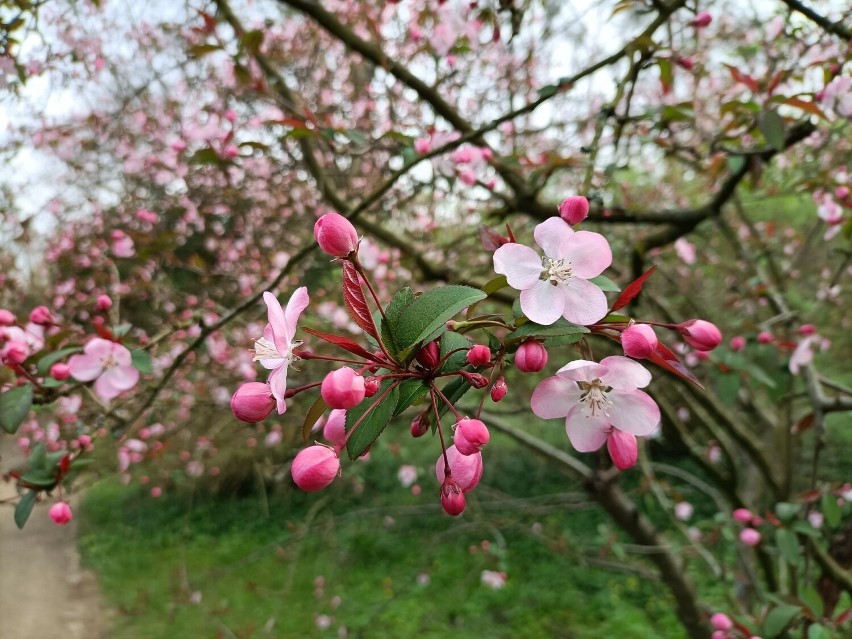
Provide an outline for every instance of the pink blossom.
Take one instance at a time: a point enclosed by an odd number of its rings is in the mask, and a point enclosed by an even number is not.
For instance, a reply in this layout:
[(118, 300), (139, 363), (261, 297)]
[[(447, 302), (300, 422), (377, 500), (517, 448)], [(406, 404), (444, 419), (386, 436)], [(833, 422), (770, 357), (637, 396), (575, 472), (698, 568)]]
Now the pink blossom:
[(735, 520), (741, 523), (747, 524), (753, 519), (754, 515), (750, 510), (743, 508), (738, 508), (733, 511), (732, 516)]
[[(479, 482), (483, 472), (483, 464), (481, 451), (470, 455), (462, 455), (454, 445), (445, 450), (452, 477), (457, 481), (463, 492), (470, 492)], [(435, 468), (436, 477), (443, 484), (446, 474), (444, 454), (438, 456)]]
[(328, 254), (337, 257), (344, 258), (357, 249), (358, 245), (358, 235), (353, 225), (348, 219), (337, 213), (326, 213), (318, 219), (314, 227), (314, 236), (321, 249)]
[(494, 590), (502, 589), (505, 585), (507, 577), (506, 573), (502, 572), (487, 570), (483, 570), (481, 574), (481, 584)]
[(490, 440), (490, 434), (485, 424), (481, 420), (475, 419), (466, 418), (459, 420), (455, 428), (454, 439), (453, 439), (455, 446), (460, 453), (467, 456), (475, 454), (481, 450)]
[(97, 311), (105, 312), (111, 310), (113, 303), (110, 297), (106, 295), (98, 295), (96, 302), (95, 307)]
[(302, 489), (308, 492), (318, 491), (330, 485), (340, 473), (340, 463), (337, 453), (331, 448), (319, 444), (302, 450), (294, 458), (291, 468), (291, 474), (296, 484)]
[(710, 25), (712, 21), (712, 14), (707, 11), (699, 11), (696, 15), (691, 24), (697, 29), (704, 28)]
[(621, 333), (621, 342), (626, 356), (632, 357), (638, 359), (644, 359), (650, 357), (657, 349), (658, 341), (652, 327), (646, 324), (634, 324)]
[(538, 372), (544, 369), (548, 360), (548, 354), (546, 349), (543, 344), (534, 340), (530, 340), (522, 344), (518, 349), (515, 355), (515, 364), (518, 369), (523, 372)]
[(234, 393), (230, 401), (231, 409), (236, 418), (248, 423), (256, 423), (265, 419), (275, 407), (276, 403), (269, 385), (261, 382), (249, 382), (241, 385)]
[(727, 631), (733, 629), (733, 623), (730, 618), (726, 614), (722, 613), (716, 613), (711, 616), (711, 624), (716, 630)]
[(133, 240), (122, 231), (120, 230), (114, 230), (111, 235), (112, 241), (112, 251), (115, 256), (121, 258), (127, 258), (135, 256), (135, 248)]
[(16, 322), (16, 318), (14, 314), (10, 311), (6, 309), (0, 309), (0, 326), (13, 326)]
[(574, 232), (561, 218), (553, 217), (536, 226), (534, 234), (537, 243), (544, 251), (544, 257), (540, 257), (532, 248), (516, 243), (504, 244), (495, 251), (493, 258), (495, 272), (505, 275), (510, 286), (521, 291), (520, 299), (521, 309), (529, 319), (539, 324), (552, 325), (560, 316), (573, 323), (584, 325), (591, 324), (605, 316), (608, 305), (604, 293), (587, 279), (600, 275), (612, 262), (612, 254), (607, 240), (601, 234), (585, 231)]
[(694, 512), (694, 508), (691, 503), (684, 501), (680, 501), (675, 504), (674, 510), (675, 516), (678, 520), (682, 521), (686, 521), (690, 519)]
[(613, 463), (619, 470), (624, 471), (633, 467), (636, 463), (638, 459), (638, 447), (636, 437), (631, 433), (622, 431), (616, 428), (612, 428), (606, 435), (607, 450)]
[(744, 528), (741, 532), (740, 530), (739, 538), (742, 543), (748, 546), (755, 546), (760, 543), (762, 538), (760, 533), (756, 530), (752, 528)]
[(490, 397), (493, 402), (497, 403), (503, 399), (509, 391), (504, 377), (500, 376), (491, 388)]
[(744, 350), (747, 344), (746, 338), (742, 336), (734, 336), (729, 343), (731, 350), (738, 352)]
[(761, 331), (757, 336), (757, 341), (761, 344), (768, 344), (774, 342), (774, 337), (772, 333), (767, 331)]
[(56, 525), (63, 526), (69, 523), (73, 518), (73, 514), (69, 505), (63, 500), (52, 505), (48, 513), (51, 519)]
[(100, 338), (95, 338), (86, 344), (83, 354), (72, 355), (68, 363), (72, 376), (79, 381), (86, 382), (95, 380), (95, 393), (107, 402), (123, 392), (134, 387), (138, 381), (139, 373), (132, 365), (131, 353), (126, 347), (111, 341)]
[(431, 144), (429, 138), (420, 138), (414, 141), (414, 146), (415, 152), (421, 155), (428, 153), (431, 149)]
[(298, 319), (310, 301), (306, 287), (301, 287), (294, 292), (284, 311), (276, 297), (269, 292), (265, 292), (263, 297), (268, 309), (268, 323), (264, 330), (263, 336), (255, 341), (253, 361), (259, 361), (263, 366), (271, 371), (268, 380), (273, 396), (276, 400), (278, 413), (283, 414), (286, 410), (285, 398), (288, 366), (300, 360), (293, 352), (303, 342), (294, 340)]
[(692, 265), (696, 259), (696, 246), (684, 238), (680, 238), (675, 241), (674, 246), (677, 256), (687, 265)]
[(466, 504), (466, 500), (463, 490), (455, 479), (451, 476), (446, 476), (443, 481), (440, 494), (442, 507), (446, 513), (452, 516), (458, 516), (464, 511)]
[(714, 349), (721, 343), (722, 337), (721, 331), (712, 323), (701, 319), (692, 319), (678, 325), (677, 328), (688, 344), (698, 351), (702, 351), (706, 352)]
[(404, 465), (399, 468), (397, 478), (405, 488), (412, 486), (416, 482), (418, 474), (417, 468), (412, 465)]
[(581, 222), (588, 217), (589, 211), (589, 203), (587, 198), (583, 196), (570, 196), (562, 201), (558, 208), (558, 212), (563, 220), (573, 226)]
[(816, 335), (807, 335), (796, 347), (790, 358), (788, 366), (791, 373), (795, 375), (798, 374), (801, 368), (808, 365), (813, 360), (814, 352), (813, 348), (816, 340), (818, 339)]
[(43, 326), (48, 326), (54, 323), (54, 319), (52, 314), (48, 308), (44, 306), (38, 306), (32, 310), (29, 317), (29, 321), (35, 324)]
[(466, 358), (468, 363), (474, 366), (483, 366), (489, 363), (491, 358), (491, 352), (488, 346), (477, 344), (472, 347), (468, 352)]
[(614, 429), (637, 436), (649, 436), (656, 432), (660, 422), (660, 410), (652, 398), (641, 389), (651, 382), (651, 374), (640, 364), (624, 356), (612, 356), (603, 359), (600, 363), (577, 359), (558, 370), (556, 375), (541, 381), (534, 391), (531, 400), (532, 411), (540, 418), (549, 419), (564, 417), (568, 436), (574, 448), (581, 452), (591, 452), (601, 447)]
[(364, 378), (349, 367), (342, 367), (327, 374), (321, 385), (321, 394), (323, 399), (328, 406), (335, 409), (351, 409), (358, 405), (365, 397), (365, 389)]
[(50, 376), (56, 380), (61, 381), (69, 378), (71, 374), (69, 365), (64, 363), (56, 363), (51, 366), (50, 371)]
[(339, 449), (344, 445), (346, 437), (345, 422), (346, 414), (346, 410), (336, 409), (331, 411), (323, 427), (323, 437), (330, 442), (335, 447)]

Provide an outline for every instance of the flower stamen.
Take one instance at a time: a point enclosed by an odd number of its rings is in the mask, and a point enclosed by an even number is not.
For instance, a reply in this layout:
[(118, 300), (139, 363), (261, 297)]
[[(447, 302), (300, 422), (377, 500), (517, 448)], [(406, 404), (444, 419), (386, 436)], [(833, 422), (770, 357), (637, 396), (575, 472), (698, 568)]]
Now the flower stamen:
[(590, 382), (579, 382), (583, 392), (580, 398), (579, 402), (585, 406), (585, 417), (601, 415), (609, 415), (609, 410), (612, 406), (612, 401), (607, 397), (607, 393), (613, 389), (604, 385), (598, 378)]

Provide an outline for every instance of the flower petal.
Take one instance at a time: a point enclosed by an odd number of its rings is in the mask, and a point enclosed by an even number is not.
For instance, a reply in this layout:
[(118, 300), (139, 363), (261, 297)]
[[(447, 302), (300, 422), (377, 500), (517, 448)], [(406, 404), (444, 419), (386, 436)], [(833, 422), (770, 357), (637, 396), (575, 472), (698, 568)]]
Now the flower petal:
[(273, 371), (267, 380), (271, 388), (272, 395), (276, 399), (278, 415), (286, 413), (286, 404), (285, 400), (287, 376), (287, 366), (283, 365)]
[(604, 416), (587, 416), (583, 414), (582, 408), (579, 404), (566, 416), (566, 432), (573, 447), (579, 452), (591, 452), (597, 450), (606, 442), (608, 425)]
[[(288, 341), (291, 345), (295, 335), (298, 321), (301, 314), (308, 305), (309, 299), (307, 288), (303, 286), (297, 289), (293, 294), (288, 302), (284, 312), (287, 331)], [(284, 354), (283, 350), (278, 352)]]
[(283, 355), (289, 350), (292, 340), (292, 336), (288, 332), (286, 317), (282, 308), (276, 297), (271, 292), (264, 292), (263, 297), (268, 309), (268, 322), (272, 329), (273, 341), (279, 353)]
[(584, 279), (592, 278), (602, 273), (612, 262), (612, 255), (609, 243), (602, 234), (586, 231), (580, 231), (573, 234), (563, 246), (562, 253), (558, 257), (570, 262), (574, 276)]
[(68, 363), (71, 375), (77, 380), (84, 382), (92, 381), (100, 375), (103, 369), (102, 359), (85, 354), (75, 354), (69, 359)]
[(518, 290), (523, 290), (533, 285), (539, 278), (543, 270), (541, 258), (532, 248), (516, 243), (508, 243), (498, 248), (493, 254), (494, 271), (500, 274), (506, 275), (509, 285)]
[(613, 402), (609, 412), (609, 419), (614, 427), (637, 436), (648, 436), (654, 434), (658, 429), (660, 422), (660, 410), (657, 404), (648, 394), (640, 390), (626, 391), (612, 390), (607, 397)]
[(575, 360), (570, 362), (558, 370), (556, 375), (567, 380), (589, 382), (602, 377), (608, 370), (597, 362), (586, 360)]
[(574, 234), (574, 232), (566, 222), (559, 217), (551, 217), (535, 227), (534, 234), (536, 242), (543, 250), (546, 255), (551, 258), (557, 259), (561, 257), (567, 243)]
[(520, 305), (523, 312), (531, 321), (544, 325), (552, 325), (563, 313), (565, 302), (565, 296), (560, 292), (559, 288), (546, 281), (538, 280), (520, 293)]
[(114, 361), (120, 366), (128, 367), (132, 365), (132, 356), (130, 351), (125, 347), (116, 343), (112, 343), (111, 355)]
[(608, 303), (605, 295), (596, 285), (578, 277), (571, 277), (566, 283), (559, 287), (563, 294), (564, 300), (564, 310), (562, 314), (565, 319), (578, 325), (590, 325), (603, 318), (607, 314)]
[(629, 391), (647, 386), (652, 381), (652, 375), (646, 368), (639, 363), (629, 358), (622, 356), (612, 356), (604, 358), (599, 364), (607, 368), (606, 374), (600, 377), (601, 381), (612, 388), (623, 391)]
[(83, 349), (85, 354), (89, 356), (104, 359), (110, 355), (114, 346), (114, 342), (101, 338), (94, 338), (87, 343)]
[(135, 386), (139, 378), (139, 371), (131, 366), (115, 366), (105, 371), (97, 380), (95, 384), (95, 391), (97, 395), (106, 400), (110, 400), (127, 390)]
[(552, 419), (566, 416), (574, 406), (578, 405), (581, 392), (576, 383), (553, 376), (544, 380), (537, 385), (530, 400), (532, 410), (535, 415), (543, 419)]

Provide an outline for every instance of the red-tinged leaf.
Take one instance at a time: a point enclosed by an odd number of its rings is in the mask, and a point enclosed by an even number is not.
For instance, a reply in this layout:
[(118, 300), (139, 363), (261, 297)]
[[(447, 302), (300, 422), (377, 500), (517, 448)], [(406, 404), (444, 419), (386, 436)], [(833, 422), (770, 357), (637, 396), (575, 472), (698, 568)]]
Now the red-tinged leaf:
[(610, 310), (612, 312), (624, 307), (628, 304), (640, 293), (645, 282), (656, 269), (656, 264), (642, 275), (631, 283), (622, 291)]
[(667, 347), (662, 342), (658, 342), (657, 349), (648, 359), (662, 368), (682, 378), (695, 384), (703, 389), (703, 387), (697, 379), (680, 361), (677, 356)]
[(817, 116), (823, 119), (827, 119), (827, 117), (823, 111), (813, 102), (808, 101), (795, 97), (791, 97), (783, 100), (782, 103), (802, 110)]
[(509, 241), (512, 243), (516, 243), (516, 240), (513, 232), (508, 223), (506, 223), (506, 227), (507, 233), (509, 237)]
[(379, 361), (375, 355), (362, 347), (353, 340), (347, 337), (324, 333), (307, 327), (300, 327), (306, 332), (312, 335), (342, 348), (356, 355), (372, 361)]
[(486, 251), (493, 252), (497, 250), (501, 246), (509, 242), (509, 239), (499, 234), (482, 224), (480, 224), (478, 228), (478, 235), (483, 247)]
[(734, 81), (740, 83), (744, 84), (754, 93), (759, 93), (759, 87), (757, 81), (749, 75), (741, 72), (735, 67), (731, 65), (725, 64), (729, 71)]
[(783, 78), (786, 73), (782, 70), (775, 74), (775, 75), (771, 80), (767, 88), (767, 94), (771, 96), (774, 91)]
[(813, 426), (815, 422), (815, 416), (813, 413), (809, 413), (809, 414), (800, 419), (797, 423), (793, 426), (792, 431), (794, 434), (803, 432), (807, 430)]
[(361, 285), (359, 276), (353, 264), (348, 261), (343, 261), (343, 295), (346, 308), (353, 320), (366, 332), (378, 340), (378, 333)]

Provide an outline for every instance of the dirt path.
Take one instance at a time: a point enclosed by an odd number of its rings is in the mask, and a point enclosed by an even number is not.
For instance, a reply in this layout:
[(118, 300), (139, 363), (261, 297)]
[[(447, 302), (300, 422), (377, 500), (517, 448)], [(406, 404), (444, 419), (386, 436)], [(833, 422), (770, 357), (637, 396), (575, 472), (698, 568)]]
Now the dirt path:
[[(80, 568), (80, 557), (76, 544), (76, 521), (64, 527), (55, 526), (48, 516), (49, 502), (36, 505), (25, 529), (21, 531), (14, 525), (12, 507), (0, 507), (0, 639), (41, 639), (55, 637), (66, 639), (94, 639), (105, 638), (103, 608), (96, 580), (91, 572)], [(7, 470), (22, 460), (12, 437), (0, 433), (0, 469)], [(14, 485), (0, 481), (0, 500), (14, 494)]]

